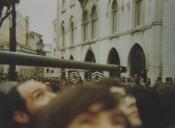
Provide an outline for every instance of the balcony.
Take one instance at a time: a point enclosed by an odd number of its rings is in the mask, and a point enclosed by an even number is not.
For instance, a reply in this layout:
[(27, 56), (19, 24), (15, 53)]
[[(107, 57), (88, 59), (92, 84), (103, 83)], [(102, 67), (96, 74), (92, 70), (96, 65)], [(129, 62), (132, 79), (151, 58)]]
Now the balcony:
[(36, 50), (37, 54), (37, 55), (46, 56), (46, 51), (45, 51), (38, 49)]

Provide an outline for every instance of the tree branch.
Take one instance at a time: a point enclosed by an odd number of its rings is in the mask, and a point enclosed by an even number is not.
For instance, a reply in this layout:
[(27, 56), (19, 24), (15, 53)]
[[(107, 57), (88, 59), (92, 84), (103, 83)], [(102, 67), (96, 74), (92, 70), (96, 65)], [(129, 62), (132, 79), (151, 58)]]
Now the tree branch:
[(2, 24), (5, 19), (9, 16), (12, 11), (7, 11), (6, 15), (3, 17), (2, 18), (1, 20), (0, 18), (0, 28)]

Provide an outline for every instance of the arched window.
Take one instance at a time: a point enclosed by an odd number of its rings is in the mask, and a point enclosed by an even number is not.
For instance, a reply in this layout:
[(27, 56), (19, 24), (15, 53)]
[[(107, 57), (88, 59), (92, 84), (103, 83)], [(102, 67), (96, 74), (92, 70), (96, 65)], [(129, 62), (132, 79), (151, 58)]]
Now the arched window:
[(90, 49), (89, 49), (86, 54), (85, 61), (88, 62), (94, 62), (95, 64), (96, 61), (95, 56), (92, 50)]
[(114, 0), (112, 4), (112, 31), (113, 33), (117, 32), (117, 25), (118, 19), (117, 21), (118, 17), (118, 7), (117, 2), (118, 1)]
[(141, 16), (142, 12), (142, 0), (136, 0), (135, 3), (136, 1), (135, 6), (135, 25), (138, 26), (141, 24), (141, 20), (142, 14)]
[(49, 73), (49, 68), (47, 68), (46, 71), (46, 73)]
[[(108, 58), (108, 64), (111, 64), (120, 65), (120, 58), (118, 52), (115, 48), (112, 48), (109, 53)], [(113, 71), (109, 73), (111, 74), (110, 75), (111, 77), (116, 76), (120, 76), (120, 73), (118, 72)]]
[(97, 32), (97, 11), (95, 6), (93, 6), (91, 13), (91, 18), (92, 22), (91, 26), (92, 24), (91, 29), (91, 37), (93, 40), (96, 36)]
[(86, 41), (87, 41), (88, 37), (88, 26), (89, 20), (87, 11), (85, 11), (83, 15), (83, 40)]
[(62, 9), (65, 9), (65, 0), (62, 0), (61, 4), (62, 6), (61, 5)]
[(142, 73), (145, 73), (146, 69), (146, 61), (145, 54), (143, 49), (139, 44), (135, 44), (131, 49), (129, 55), (129, 61), (130, 73), (132, 76), (137, 75), (139, 76), (144, 74)]
[(69, 58), (70, 60), (74, 60), (74, 56), (73, 58), (72, 54)]
[(62, 22), (61, 27), (61, 31), (62, 37), (61, 35), (62, 39), (61, 37), (62, 45), (63, 49), (65, 46), (65, 31), (64, 22)]
[(71, 43), (73, 46), (74, 42), (74, 31), (75, 31), (74, 27), (74, 23), (72, 21), (70, 26), (71, 28)]
[[(85, 59), (86, 63), (87, 62), (97, 63), (96, 62), (95, 56), (92, 50), (90, 49), (89, 49), (86, 54)], [(84, 78), (85, 76), (85, 79), (90, 80), (91, 78), (91, 71), (86, 71), (85, 74)]]

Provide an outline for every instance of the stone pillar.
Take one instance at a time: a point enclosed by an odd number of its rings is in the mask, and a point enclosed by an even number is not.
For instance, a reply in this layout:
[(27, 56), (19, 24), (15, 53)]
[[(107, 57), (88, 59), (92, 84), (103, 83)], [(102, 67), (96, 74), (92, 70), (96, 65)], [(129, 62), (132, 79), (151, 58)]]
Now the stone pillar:
[(163, 78), (168, 77), (175, 77), (175, 12), (175, 0), (164, 0), (163, 11), (163, 32), (162, 49), (162, 69), (163, 73), (162, 76)]

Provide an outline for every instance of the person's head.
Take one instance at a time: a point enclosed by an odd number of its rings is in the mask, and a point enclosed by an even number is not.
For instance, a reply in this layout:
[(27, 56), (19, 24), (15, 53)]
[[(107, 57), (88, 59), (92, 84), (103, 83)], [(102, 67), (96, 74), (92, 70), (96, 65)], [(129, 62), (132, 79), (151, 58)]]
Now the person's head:
[(1, 91), (0, 94), (0, 105), (1, 103), (0, 108), (0, 127), (3, 127), (1, 128), (5, 127), (4, 124), (4, 120), (5, 122), (4, 118), (4, 114), (5, 116), (4, 110), (3, 110), (6, 103), (5, 96)]
[(29, 123), (31, 115), (33, 114), (40, 109), (48, 104), (55, 96), (56, 95), (49, 91), (48, 91), (47, 87), (43, 83), (31, 80), (30, 80), (16, 86), (9, 92), (8, 97), (8, 115), (9, 122), (13, 122), (12, 125), (25, 125)]
[(141, 77), (139, 77), (139, 83), (138, 84), (144, 87), (145, 87), (145, 82), (143, 78)]
[(49, 103), (56, 95), (49, 90), (46, 85), (40, 82), (34, 81), (35, 80), (30, 80), (28, 81), (27, 81), (17, 86), (16, 89), (19, 94), (24, 101), (28, 111), (31, 113), (35, 113), (36, 111), (42, 107), (43, 107)]
[(149, 128), (157, 128), (161, 126), (160, 124), (163, 123), (160, 120), (162, 112), (160, 110), (160, 104), (158, 98), (157, 100), (157, 95), (153, 88), (147, 88), (140, 86), (135, 86), (137, 87), (132, 88), (134, 87), (127, 88), (127, 89), (131, 94), (135, 96), (137, 101), (136, 103), (139, 111), (140, 117), (142, 121), (144, 127)]
[(174, 123), (175, 121), (175, 108), (174, 110), (175, 106), (175, 86), (167, 84), (162, 85), (164, 86), (159, 85), (156, 89), (156, 93), (157, 92), (160, 103), (159, 107), (161, 108), (161, 112), (163, 115), (163, 122), (167, 125), (169, 123)]
[(127, 116), (129, 120), (132, 125), (132, 126), (136, 127), (140, 127), (142, 123), (141, 122), (137, 106), (136, 105), (136, 100), (134, 96), (128, 94), (128, 93), (121, 82), (117, 79), (111, 78), (107, 78), (105, 79), (101, 79), (103, 80), (99, 81), (100, 85), (103, 86), (107, 87), (110, 91), (111, 92), (120, 96), (120, 103), (119, 107), (122, 112)]
[(172, 77), (166, 77), (165, 82), (168, 86), (168, 84), (171, 85), (173, 84), (173, 80)]
[(16, 82), (8, 81), (9, 82), (4, 82), (0, 84), (0, 127), (6, 127), (7, 111), (6, 111), (8, 100), (7, 102), (7, 97), (12, 88), (14, 88), (17, 84)]
[(80, 87), (73, 88), (69, 87), (63, 90), (63, 91), (49, 106), (49, 107), (44, 109), (38, 114), (37, 121), (40, 121), (39, 125), (37, 124), (36, 128), (80, 128), (84, 127), (89, 128), (99, 128), (103, 127), (110, 128), (130, 128), (129, 124), (126, 119), (124, 115), (122, 115), (122, 114), (118, 108), (118, 96), (114, 95), (109, 91), (101, 88), (97, 88), (88, 86), (78, 86)]
[(162, 78), (161, 77), (157, 77), (157, 81), (158, 81), (162, 82)]
[(163, 84), (162, 79), (161, 77), (157, 77), (157, 78), (154, 83), (154, 86), (152, 87), (160, 86), (158, 85)]
[(148, 77), (146, 81), (147, 86), (150, 86), (151, 84), (151, 78)]

